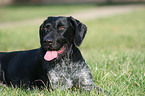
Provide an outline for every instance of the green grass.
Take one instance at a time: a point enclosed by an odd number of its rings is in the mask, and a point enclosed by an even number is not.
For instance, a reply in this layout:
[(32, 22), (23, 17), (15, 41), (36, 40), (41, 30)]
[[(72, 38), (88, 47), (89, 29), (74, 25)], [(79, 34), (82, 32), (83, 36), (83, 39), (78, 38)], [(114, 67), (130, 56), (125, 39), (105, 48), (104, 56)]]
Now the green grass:
[(0, 22), (6, 22), (13, 21), (11, 22), (22, 20), (30, 19), (45, 18), (49, 16), (60, 15), (68, 14), (76, 12), (87, 9), (91, 8), (95, 8), (97, 6), (93, 5), (87, 5), (81, 4), (83, 5), (52, 5), (40, 6), (42, 5), (38, 6), (11, 6), (1, 7), (0, 12)]
[[(88, 27), (88, 32), (84, 41), (80, 48), (85, 59), (90, 68), (95, 81), (96, 85), (104, 89), (109, 91), (114, 96), (141, 96), (145, 95), (145, 26), (145, 10), (141, 10), (143, 11), (138, 11), (122, 15), (112, 16), (112, 17), (96, 19), (89, 21), (83, 21)], [(11, 28), (6, 28), (0, 29), (0, 50), (3, 51), (26, 50), (27, 49), (37, 48), (40, 46), (39, 44), (38, 29), (39, 25), (38, 24), (34, 26), (22, 26)], [(0, 95), (24, 95), (28, 96), (31, 95), (41, 95), (64, 96), (83, 96), (81, 95), (87, 96), (96, 96), (95, 92), (96, 91), (92, 90), (90, 95), (88, 93), (84, 93), (65, 91), (60, 90), (49, 92), (45, 89), (41, 91), (36, 89), (32, 91), (29, 90), (25, 91), (21, 89), (17, 88), (13, 88), (0, 86)], [(104, 94), (99, 94), (102, 96)]]

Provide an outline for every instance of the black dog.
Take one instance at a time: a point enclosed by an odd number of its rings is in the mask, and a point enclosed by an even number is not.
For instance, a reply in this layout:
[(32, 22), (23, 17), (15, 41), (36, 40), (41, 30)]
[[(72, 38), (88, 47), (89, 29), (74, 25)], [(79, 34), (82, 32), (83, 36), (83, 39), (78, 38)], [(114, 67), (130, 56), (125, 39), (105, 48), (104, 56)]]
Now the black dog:
[[(82, 89), (89, 90), (93, 88), (95, 88), (95, 86), (92, 75), (91, 76), (90, 70), (82, 56), (77, 46), (80, 46), (85, 36), (87, 30), (86, 26), (79, 21), (71, 17), (48, 17), (40, 27), (40, 38), (41, 48), (33, 50), (27, 51), (22, 51), (7, 53), (0, 53), (0, 78), (1, 82), (5, 83), (8, 85), (24, 86), (28, 86), (37, 85), (38, 87), (42, 86), (47, 85), (47, 87), (54, 89), (56, 88), (69, 89), (74, 88), (78, 88), (78, 87)], [(99, 92), (101, 89), (97, 87), (96, 87)]]

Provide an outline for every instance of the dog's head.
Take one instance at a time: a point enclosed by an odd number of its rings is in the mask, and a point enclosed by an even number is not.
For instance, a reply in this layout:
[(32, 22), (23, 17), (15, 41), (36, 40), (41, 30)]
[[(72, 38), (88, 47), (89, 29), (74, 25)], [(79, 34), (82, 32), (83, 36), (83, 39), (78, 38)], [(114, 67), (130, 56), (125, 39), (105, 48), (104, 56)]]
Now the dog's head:
[(71, 45), (80, 46), (85, 36), (87, 29), (87, 27), (79, 21), (75, 19), (72, 17), (48, 17), (42, 24), (40, 27), (40, 40), (41, 46), (45, 51), (46, 52), (45, 57), (44, 55), (45, 60), (49, 61), (53, 60), (53, 59), (58, 57), (67, 51)]

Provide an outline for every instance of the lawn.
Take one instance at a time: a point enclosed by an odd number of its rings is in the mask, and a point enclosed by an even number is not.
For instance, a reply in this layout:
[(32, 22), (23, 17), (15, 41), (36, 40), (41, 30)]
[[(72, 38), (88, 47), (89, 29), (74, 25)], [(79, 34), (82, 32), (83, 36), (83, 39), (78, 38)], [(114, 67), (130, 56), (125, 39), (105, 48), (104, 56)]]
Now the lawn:
[(29, 19), (33, 19), (46, 18), (48, 16), (60, 15), (64, 15), (66, 14), (78, 12), (82, 10), (91, 9), (89, 8), (94, 8), (96, 7), (95, 3), (93, 6), (93, 4), (87, 5), (81, 4), (83, 5), (52, 5), (40, 6), (42, 5), (34, 6), (10, 6), (0, 7), (0, 22), (6, 22), (13, 21), (11, 22), (17, 21)]
[[(84, 41), (80, 48), (85, 59), (90, 68), (95, 81), (96, 85), (108, 91), (114, 96), (141, 96), (145, 95), (145, 26), (145, 10), (141, 10), (126, 14), (113, 16), (112, 17), (95, 19), (93, 20), (89, 20), (81, 21), (86, 24), (88, 28), (88, 32)], [(11, 28), (6, 28), (0, 29), (0, 50), (3, 51), (26, 50), (28, 49), (39, 48), (39, 38), (38, 34), (39, 24), (29, 26), (28, 25)], [(64, 96), (80, 96), (84, 95), (87, 96), (90, 94), (84, 93), (74, 92), (58, 90), (57, 91), (49, 92), (45, 89), (41, 91), (36, 89), (32, 91), (28, 90), (25, 91), (19, 88), (11, 88), (4, 86), (0, 86), (0, 95), (24, 95), (28, 96), (37, 95), (41, 95)], [(92, 90), (90, 96), (96, 96), (96, 91)], [(20, 15), (17, 20), (22, 20)], [(25, 19), (32, 19), (28, 17), (27, 15)], [(39, 17), (48, 15), (46, 14)], [(48, 8), (44, 8), (45, 11)], [(57, 13), (51, 13), (55, 15)], [(3, 22), (8, 22), (4, 20)], [(102, 96), (104, 94), (99, 94)], [(12, 10), (11, 7), (9, 10)], [(21, 7), (24, 8), (26, 7)], [(80, 9), (81, 10), (82, 6)], [(8, 10), (8, 6), (7, 9)]]

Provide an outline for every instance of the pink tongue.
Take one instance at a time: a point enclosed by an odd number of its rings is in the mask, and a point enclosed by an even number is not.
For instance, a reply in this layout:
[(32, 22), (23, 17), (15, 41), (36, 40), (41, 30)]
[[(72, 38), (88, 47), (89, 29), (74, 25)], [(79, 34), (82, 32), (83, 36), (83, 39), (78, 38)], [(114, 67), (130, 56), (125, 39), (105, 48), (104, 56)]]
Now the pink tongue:
[(58, 57), (58, 55), (57, 51), (47, 51), (44, 57), (45, 60), (50, 61)]

